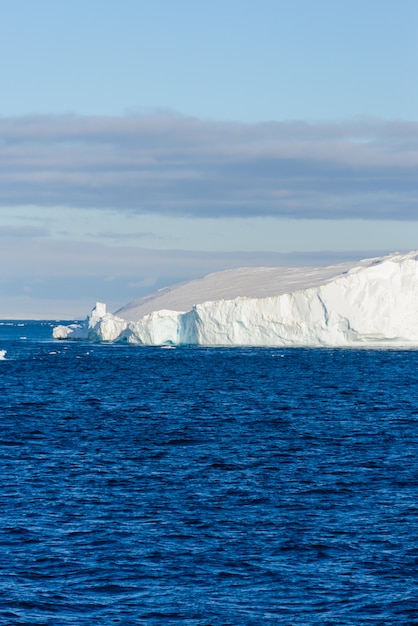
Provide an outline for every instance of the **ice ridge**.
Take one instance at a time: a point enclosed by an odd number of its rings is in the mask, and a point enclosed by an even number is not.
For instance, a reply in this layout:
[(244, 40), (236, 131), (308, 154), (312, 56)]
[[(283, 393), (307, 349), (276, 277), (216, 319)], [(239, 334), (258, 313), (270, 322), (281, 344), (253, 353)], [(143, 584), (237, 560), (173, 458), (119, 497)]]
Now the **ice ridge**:
[(125, 342), (142, 345), (267, 346), (338, 346), (399, 345), (418, 346), (418, 250), (405, 254), (396, 254), (323, 268), (245, 268), (212, 274), (202, 279), (164, 289), (143, 299), (135, 301), (113, 314), (107, 312), (104, 303), (97, 303), (91, 314), (82, 325), (60, 326), (53, 330), (54, 337), (60, 339), (86, 339), (94, 341)]

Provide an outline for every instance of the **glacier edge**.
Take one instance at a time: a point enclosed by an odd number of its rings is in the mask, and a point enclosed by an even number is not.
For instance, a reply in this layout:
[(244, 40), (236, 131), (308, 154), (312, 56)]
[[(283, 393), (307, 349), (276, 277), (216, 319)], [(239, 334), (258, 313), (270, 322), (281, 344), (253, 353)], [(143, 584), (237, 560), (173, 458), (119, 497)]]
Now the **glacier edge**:
[[(324, 280), (318, 280), (318, 270), (316, 274), (315, 285), (287, 291), (264, 297), (239, 296), (230, 299), (210, 300), (196, 304), (184, 311), (160, 309), (151, 312), (137, 320), (128, 320), (118, 315), (107, 312), (104, 304), (98, 302), (91, 314), (81, 326), (57, 326), (53, 332), (54, 337), (60, 339), (83, 339), (93, 341), (124, 342), (139, 345), (262, 346), (276, 347), (295, 346), (318, 347), (377, 346), (418, 346), (418, 251), (366, 260), (347, 269), (346, 265), (332, 276), (324, 271)], [(158, 297), (154, 300), (158, 308)]]

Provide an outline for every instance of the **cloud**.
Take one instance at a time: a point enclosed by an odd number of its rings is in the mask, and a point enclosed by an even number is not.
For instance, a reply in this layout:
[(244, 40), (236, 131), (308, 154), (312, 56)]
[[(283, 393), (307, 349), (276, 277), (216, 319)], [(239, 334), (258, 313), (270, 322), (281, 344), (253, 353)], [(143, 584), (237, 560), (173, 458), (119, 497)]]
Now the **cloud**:
[(69, 279), (74, 280), (94, 280), (106, 282), (108, 289), (112, 292), (112, 282), (123, 277), (127, 282), (146, 285), (151, 278), (153, 283), (162, 278), (169, 283), (196, 277), (211, 272), (246, 266), (313, 265), (322, 265), (350, 259), (357, 259), (377, 253), (382, 254), (390, 250), (366, 251), (331, 251), (285, 253), (266, 251), (241, 251), (171, 250), (151, 249), (143, 247), (107, 245), (102, 243), (83, 242), (71, 240), (39, 239), (34, 238), (23, 241), (18, 246), (13, 238), (5, 239), (0, 247), (0, 283), (25, 280), (27, 284), (40, 283), (46, 278), (64, 282)]
[(117, 241), (121, 242), (124, 241), (135, 240), (149, 238), (158, 240), (163, 238), (162, 237), (153, 232), (147, 231), (136, 231), (120, 233), (116, 232), (106, 231), (101, 231), (99, 232), (90, 232), (86, 233), (90, 238), (95, 239)]
[(0, 118), (0, 206), (36, 205), (50, 207), (99, 208), (138, 213), (152, 213), (169, 216), (230, 217), (268, 216), (321, 219), (345, 219), (350, 218), (412, 220), (418, 219), (417, 203), (418, 181), (418, 123), (409, 122), (357, 119), (340, 123), (277, 122), (254, 124), (211, 121), (171, 115), (132, 115), (124, 117), (44, 116)]
[(26, 237), (19, 240), (12, 235), (1, 239), (0, 252), (0, 266), (1, 318), (17, 318), (24, 317), (45, 319), (58, 318), (84, 317), (97, 300), (106, 302), (110, 310), (116, 310), (131, 300), (168, 285), (192, 279), (212, 272), (247, 266), (311, 266), (322, 265), (384, 254), (391, 250), (298, 252), (292, 253), (235, 251), (231, 252), (196, 250), (160, 250), (121, 245), (113, 245), (96, 242), (82, 242), (68, 239), (58, 240), (51, 237)]
[(44, 228), (28, 227), (0, 226), (0, 239), (12, 239), (41, 238), (48, 237), (50, 234), (48, 229)]

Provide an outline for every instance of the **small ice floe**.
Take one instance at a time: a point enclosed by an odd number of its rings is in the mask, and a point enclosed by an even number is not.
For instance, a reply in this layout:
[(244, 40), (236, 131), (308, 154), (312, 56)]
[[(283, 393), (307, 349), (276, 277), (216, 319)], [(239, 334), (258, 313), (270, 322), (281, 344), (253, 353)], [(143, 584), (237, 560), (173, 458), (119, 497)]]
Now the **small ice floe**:
[(6, 356), (5, 356), (7, 352), (6, 350), (0, 350), (0, 360), (6, 360)]

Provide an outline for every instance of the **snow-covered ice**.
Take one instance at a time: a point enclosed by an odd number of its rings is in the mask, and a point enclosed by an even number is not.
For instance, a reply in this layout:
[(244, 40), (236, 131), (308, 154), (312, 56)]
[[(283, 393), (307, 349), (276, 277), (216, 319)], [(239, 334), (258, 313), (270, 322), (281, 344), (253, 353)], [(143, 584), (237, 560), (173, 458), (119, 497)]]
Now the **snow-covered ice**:
[(126, 342), (142, 345), (176, 345), (187, 344), (213, 346), (315, 346), (418, 345), (418, 250), (407, 254), (394, 254), (383, 257), (319, 268), (244, 268), (215, 273), (200, 279), (172, 286), (130, 303), (113, 314), (107, 312), (104, 303), (98, 303), (82, 326), (59, 326), (52, 331), (56, 339), (87, 339), (95, 341)]

